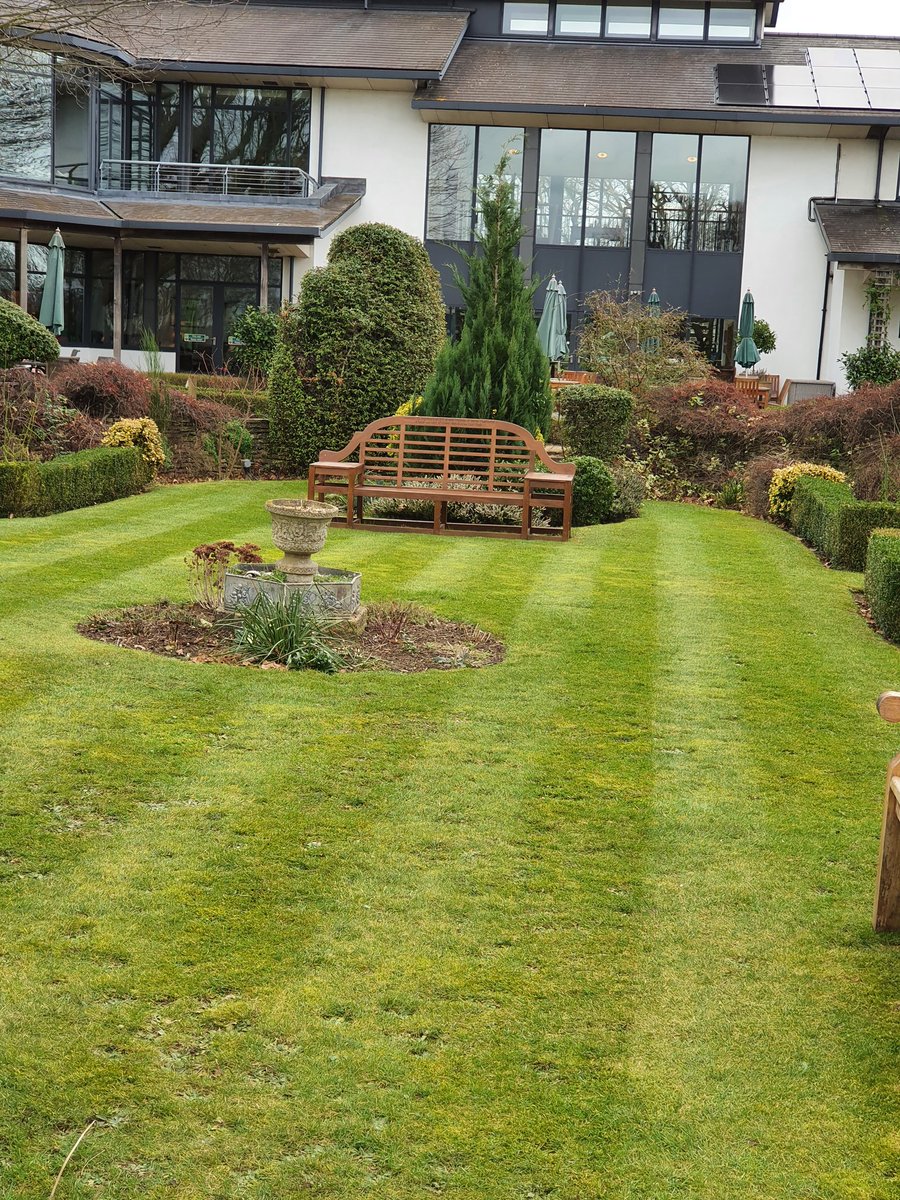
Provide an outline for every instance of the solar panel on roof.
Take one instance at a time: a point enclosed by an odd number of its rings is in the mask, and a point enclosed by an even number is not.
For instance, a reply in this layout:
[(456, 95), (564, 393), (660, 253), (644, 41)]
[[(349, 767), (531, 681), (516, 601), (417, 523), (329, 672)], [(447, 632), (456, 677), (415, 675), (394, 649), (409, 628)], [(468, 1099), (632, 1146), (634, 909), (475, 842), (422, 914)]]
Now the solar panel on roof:
[(763, 68), (757, 65), (720, 64), (716, 67), (717, 77), (717, 99), (719, 103), (733, 105), (766, 106), (767, 98)]
[(858, 61), (864, 72), (870, 68), (900, 68), (900, 50), (858, 48), (855, 52)]
[(855, 54), (853, 48), (839, 48), (813, 47), (808, 50), (809, 61), (815, 71), (820, 67), (851, 67), (855, 69), (857, 65)]

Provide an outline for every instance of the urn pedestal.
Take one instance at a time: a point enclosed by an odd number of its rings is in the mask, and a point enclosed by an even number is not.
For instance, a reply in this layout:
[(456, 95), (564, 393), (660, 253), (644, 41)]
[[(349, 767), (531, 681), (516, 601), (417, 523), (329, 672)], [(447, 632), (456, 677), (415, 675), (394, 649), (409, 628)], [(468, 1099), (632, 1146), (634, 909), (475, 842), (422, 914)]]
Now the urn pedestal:
[(283, 558), (276, 563), (275, 567), (286, 574), (290, 582), (300, 584), (311, 584), (318, 570), (317, 564), (310, 557), (324, 548), (328, 526), (339, 511), (336, 507), (325, 503), (300, 499), (280, 499), (267, 501), (266, 508), (271, 517), (273, 542), (283, 553)]

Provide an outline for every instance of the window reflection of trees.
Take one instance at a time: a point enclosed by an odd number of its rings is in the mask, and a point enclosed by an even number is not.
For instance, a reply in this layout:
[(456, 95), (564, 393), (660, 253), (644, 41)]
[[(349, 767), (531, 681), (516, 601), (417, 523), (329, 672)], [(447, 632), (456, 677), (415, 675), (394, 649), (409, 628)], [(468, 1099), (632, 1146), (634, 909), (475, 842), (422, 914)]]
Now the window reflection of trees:
[(512, 183), (516, 201), (521, 205), (521, 182), (523, 130), (514, 128), (462, 126), (435, 124), (430, 129), (426, 235), (430, 239), (446, 241), (468, 241), (472, 239), (476, 212), (476, 191), (490, 179), (504, 155), (507, 160), (504, 177)]

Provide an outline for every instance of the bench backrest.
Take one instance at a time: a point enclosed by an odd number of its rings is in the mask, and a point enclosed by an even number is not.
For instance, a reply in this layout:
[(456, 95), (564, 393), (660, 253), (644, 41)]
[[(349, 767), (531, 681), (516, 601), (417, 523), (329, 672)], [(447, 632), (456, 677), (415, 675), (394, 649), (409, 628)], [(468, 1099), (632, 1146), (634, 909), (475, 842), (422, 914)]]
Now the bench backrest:
[(555, 462), (532, 434), (523, 428), (508, 422), (459, 418), (396, 416), (377, 420), (355, 435), (342, 451), (323, 451), (320, 460), (338, 462), (355, 458), (364, 468), (366, 482), (387, 486), (427, 486), (500, 492), (517, 492), (522, 490), (524, 474), (541, 461), (551, 472), (574, 475), (575, 465)]

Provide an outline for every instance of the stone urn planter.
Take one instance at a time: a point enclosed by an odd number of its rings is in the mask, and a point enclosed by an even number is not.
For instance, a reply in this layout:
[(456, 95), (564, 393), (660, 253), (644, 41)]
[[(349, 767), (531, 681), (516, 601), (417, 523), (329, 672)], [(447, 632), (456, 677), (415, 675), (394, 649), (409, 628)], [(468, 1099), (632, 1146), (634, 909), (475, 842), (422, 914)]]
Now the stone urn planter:
[(297, 584), (311, 584), (319, 569), (310, 557), (324, 547), (329, 523), (340, 512), (336, 507), (325, 503), (303, 499), (279, 499), (268, 501), (265, 506), (271, 517), (273, 542), (283, 553), (283, 557), (274, 566), (288, 576), (288, 581)]

